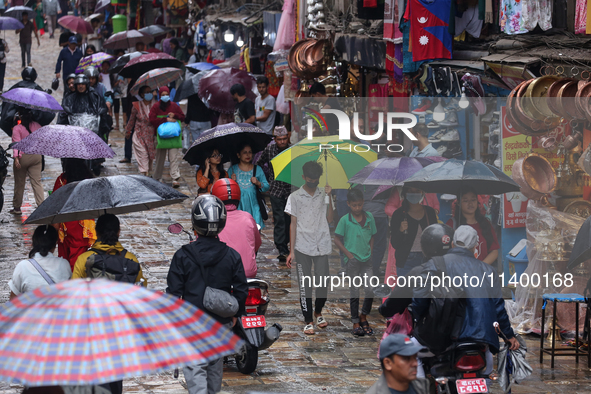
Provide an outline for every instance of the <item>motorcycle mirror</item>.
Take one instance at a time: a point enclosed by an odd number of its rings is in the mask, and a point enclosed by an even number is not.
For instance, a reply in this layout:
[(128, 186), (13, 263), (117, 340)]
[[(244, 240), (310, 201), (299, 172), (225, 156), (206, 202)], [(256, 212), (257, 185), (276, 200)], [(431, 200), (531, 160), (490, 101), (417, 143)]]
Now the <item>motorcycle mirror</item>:
[(46, 91), (48, 94), (52, 94), (53, 91), (51, 89), (47, 89)]
[(180, 234), (184, 230), (183, 226), (179, 223), (175, 223), (168, 226), (168, 231), (173, 234)]

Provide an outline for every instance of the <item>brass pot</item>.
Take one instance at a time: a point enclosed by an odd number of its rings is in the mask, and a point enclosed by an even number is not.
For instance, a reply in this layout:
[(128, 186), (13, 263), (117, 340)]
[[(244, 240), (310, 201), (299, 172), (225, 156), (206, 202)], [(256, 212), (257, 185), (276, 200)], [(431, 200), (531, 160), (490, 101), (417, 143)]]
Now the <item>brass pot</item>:
[(560, 111), (561, 109), (558, 104), (559, 99), (558, 98), (558, 94), (560, 90), (565, 84), (569, 82), (576, 81), (576, 79), (572, 78), (560, 78), (551, 85), (548, 89), (547, 95), (548, 101), (548, 107), (554, 114), (558, 116), (562, 116)]
[(521, 193), (531, 199), (537, 200), (554, 191), (557, 182), (555, 173), (550, 162), (541, 155), (530, 153), (526, 157), (518, 159), (513, 165), (512, 170), (512, 177), (521, 187)]
[(557, 103), (558, 105), (559, 111), (562, 117), (568, 119), (566, 120), (578, 119), (578, 114), (574, 105), (571, 105), (570, 101), (574, 99), (578, 90), (578, 81), (572, 81), (563, 85), (560, 89), (558, 95), (558, 99)]
[(515, 107), (516, 109), (513, 113), (521, 123), (531, 129), (530, 134), (536, 136), (545, 134), (549, 131), (543, 121), (546, 117), (540, 114), (534, 115), (531, 111), (531, 102), (525, 99), (525, 95), (534, 82), (536, 80), (529, 80), (518, 89), (515, 98)]
[(529, 113), (536, 119), (543, 120), (549, 117), (555, 117), (555, 115), (548, 106), (546, 98), (550, 86), (560, 78), (557, 76), (550, 75), (548, 76), (544, 76), (534, 79), (531, 84), (528, 85), (527, 89), (523, 95), (526, 99), (526, 103), (524, 105)]
[(516, 95), (520, 88), (530, 81), (523, 81), (515, 88), (511, 91), (507, 98), (506, 107), (506, 116), (507, 120), (510, 124), (513, 129), (518, 132), (525, 135), (533, 135), (531, 128), (525, 125), (520, 121), (516, 115)]

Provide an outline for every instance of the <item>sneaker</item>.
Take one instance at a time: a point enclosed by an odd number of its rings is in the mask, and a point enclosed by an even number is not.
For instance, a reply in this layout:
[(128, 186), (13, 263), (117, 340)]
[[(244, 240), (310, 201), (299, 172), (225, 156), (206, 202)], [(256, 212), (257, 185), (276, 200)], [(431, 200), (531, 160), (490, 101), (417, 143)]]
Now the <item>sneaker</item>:
[(454, 129), (447, 131), (441, 138), (441, 142), (449, 142), (458, 141), (460, 140), (460, 136), (458, 130)]
[(428, 94), (428, 95), (432, 97), (437, 95), (435, 84), (434, 82), (435, 74), (434, 70), (430, 67), (429, 67), (428, 71), (428, 75), (426, 79), (424, 84), (427, 90)]
[(458, 121), (457, 112), (453, 111), (455, 112), (450, 112), (446, 118), (442, 121), (439, 123), (443, 126), (456, 126), (458, 125)]
[(448, 132), (445, 130), (440, 130), (428, 138), (428, 142), (431, 143), (436, 143), (441, 142), (441, 137)]
[(429, 108), (430, 108), (432, 104), (431, 100), (426, 99), (422, 101), (421, 105), (417, 108), (411, 111), (412, 114), (419, 115), (424, 115)]
[(458, 100), (452, 99), (444, 108), (444, 112), (448, 113), (455, 112), (462, 110), (463, 109), (459, 107), (459, 103)]
[(446, 150), (442, 156), (449, 159), (450, 158), (456, 158), (461, 157), (463, 152), (459, 143), (454, 143), (449, 145), (447, 150)]
[(447, 147), (444, 145), (442, 145), (437, 148), (437, 153), (441, 156), (443, 156), (446, 151), (447, 151)]
[(8, 212), (11, 214), (16, 215), (21, 215), (22, 213), (23, 212), (19, 209), (12, 209)]
[(432, 121), (427, 124), (427, 128), (431, 129), (435, 129), (440, 127), (440, 126), (437, 122), (433, 121)]
[(175, 179), (174, 181), (173, 179), (172, 186), (173, 188), (177, 188), (181, 186), (180, 185), (179, 179)]
[(452, 87), (451, 94), (456, 97), (461, 97), (462, 92), (460, 80), (456, 72), (452, 72)]

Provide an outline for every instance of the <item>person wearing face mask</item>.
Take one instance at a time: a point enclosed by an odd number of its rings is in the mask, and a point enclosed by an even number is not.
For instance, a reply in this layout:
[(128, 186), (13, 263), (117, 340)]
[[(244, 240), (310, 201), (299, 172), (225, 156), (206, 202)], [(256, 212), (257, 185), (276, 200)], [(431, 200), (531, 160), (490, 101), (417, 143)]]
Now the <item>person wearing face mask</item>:
[(132, 148), (138, 164), (138, 170), (143, 176), (148, 176), (152, 169), (152, 165), (156, 154), (155, 141), (155, 130), (149, 118), (150, 110), (155, 103), (150, 87), (145, 86), (140, 89), (139, 96), (144, 100), (132, 103), (132, 110), (131, 115), (126, 127), (126, 133), (125, 138), (128, 139), (132, 138)]
[(391, 239), (391, 244), (395, 251), (397, 275), (406, 276), (411, 269), (424, 263), (424, 258), (421, 247), (420, 241), (423, 230), (430, 225), (437, 223), (437, 214), (433, 208), (421, 204), (424, 198), (424, 193), (420, 190), (412, 188), (404, 187), (402, 193), (403, 201), (401, 207), (394, 212), (390, 221)]
[[(177, 189), (180, 185), (180, 172), (179, 168), (181, 159), (182, 139), (182, 135), (173, 138), (161, 139), (156, 132), (157, 137), (156, 158), (156, 164), (154, 170), (153, 178), (157, 180), (161, 180), (165, 161), (167, 154), (170, 164), (170, 174), (173, 181), (171, 185)], [(156, 130), (162, 123), (169, 122), (185, 121), (185, 116), (180, 107), (175, 103), (170, 101), (170, 91), (168, 87), (164, 86), (159, 88), (160, 100), (153, 104), (149, 114), (150, 121)]]

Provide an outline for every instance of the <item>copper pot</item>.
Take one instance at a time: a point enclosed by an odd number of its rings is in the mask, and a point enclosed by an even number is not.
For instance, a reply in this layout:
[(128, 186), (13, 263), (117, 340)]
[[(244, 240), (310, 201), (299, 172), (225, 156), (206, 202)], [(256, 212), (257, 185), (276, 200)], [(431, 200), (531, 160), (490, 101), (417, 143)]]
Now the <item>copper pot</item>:
[(518, 159), (513, 165), (512, 170), (512, 177), (521, 187), (521, 193), (531, 199), (537, 200), (552, 192), (555, 189), (557, 181), (555, 173), (550, 162), (541, 155), (530, 153), (526, 157)]
[(557, 102), (560, 115), (568, 120), (577, 119), (578, 115), (574, 106), (571, 102), (575, 96), (578, 90), (578, 81), (571, 81), (562, 86), (559, 91), (558, 96), (558, 100)]
[(529, 101), (526, 101), (525, 96), (526, 92), (530, 89), (535, 80), (528, 80), (518, 89), (515, 98), (515, 110), (513, 113), (519, 121), (530, 129), (529, 135), (542, 135), (547, 133), (548, 131), (546, 126), (542, 119), (546, 118), (545, 116), (540, 114), (534, 115), (531, 111), (531, 106)]
[(288, 57), (288, 64), (293, 73), (297, 76), (301, 78), (306, 77), (302, 73), (301, 67), (301, 63), (299, 60), (299, 52), (302, 46), (307, 44), (311, 40), (306, 38), (305, 40), (301, 40), (295, 43), (291, 48)]
[(558, 116), (562, 116), (560, 112), (560, 108), (558, 106), (558, 95), (560, 88), (569, 82), (576, 81), (576, 79), (572, 78), (561, 78), (554, 82), (548, 89), (546, 96), (548, 99), (548, 107), (554, 114)]
[(579, 113), (584, 115), (585, 118), (589, 121), (591, 121), (591, 112), (589, 106), (589, 97), (591, 94), (591, 82), (586, 82), (577, 92), (575, 96), (575, 104)]
[(543, 76), (535, 79), (529, 84), (526, 91), (522, 96), (527, 98), (525, 105), (529, 113), (536, 119), (541, 120), (550, 117), (555, 117), (555, 115), (548, 106), (546, 98), (550, 86), (560, 78), (556, 76), (551, 75), (547, 76)]
[(532, 135), (530, 128), (522, 123), (517, 117), (515, 113), (516, 111), (516, 100), (515, 96), (521, 87), (529, 81), (524, 81), (519, 84), (516, 88), (511, 91), (507, 98), (506, 107), (506, 116), (507, 120), (510, 124), (513, 129), (518, 132), (525, 135)]
[(565, 138), (563, 144), (566, 150), (571, 150), (578, 146), (579, 142), (582, 141), (583, 135), (578, 131), (574, 133), (576, 134), (572, 134)]
[(547, 136), (542, 136), (538, 141), (539, 146), (543, 147), (545, 150), (550, 152), (554, 150), (555, 149), (557, 144), (557, 140), (555, 136), (551, 135), (545, 135)]

